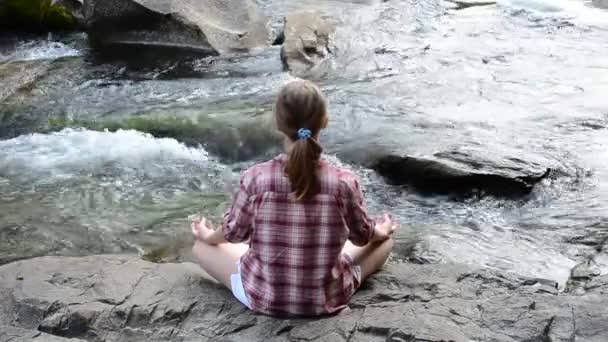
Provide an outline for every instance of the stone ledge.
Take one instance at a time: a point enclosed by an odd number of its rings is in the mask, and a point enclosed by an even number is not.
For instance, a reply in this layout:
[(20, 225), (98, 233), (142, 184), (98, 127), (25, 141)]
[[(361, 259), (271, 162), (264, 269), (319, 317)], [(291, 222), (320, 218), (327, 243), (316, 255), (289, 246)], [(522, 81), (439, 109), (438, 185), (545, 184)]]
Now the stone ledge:
[[(356, 341), (518, 341), (608, 341), (607, 299), (599, 290), (580, 296), (559, 293), (551, 283), (459, 265), (434, 265), (392, 264), (367, 282), (353, 299), (350, 312), (337, 317), (317, 319), (296, 319), (282, 320), (252, 313), (235, 300), (229, 292), (212, 280), (197, 266), (191, 263), (175, 264), (156, 264), (144, 261), (135, 256), (92, 256), (79, 258), (46, 257), (17, 262), (0, 267), (0, 326), (8, 326), (0, 334), (0, 342), (37, 340), (60, 341), (69, 338), (91, 341)], [(598, 284), (597, 288), (608, 288), (608, 284)]]

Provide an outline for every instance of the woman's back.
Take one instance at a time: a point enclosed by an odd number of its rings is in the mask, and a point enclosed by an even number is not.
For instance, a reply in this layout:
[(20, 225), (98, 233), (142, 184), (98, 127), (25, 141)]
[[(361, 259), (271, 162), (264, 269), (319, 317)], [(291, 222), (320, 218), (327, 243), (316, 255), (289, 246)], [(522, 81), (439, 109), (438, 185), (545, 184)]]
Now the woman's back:
[[(250, 239), (250, 249), (241, 260), (241, 272), (243, 283), (251, 308), (257, 311), (275, 315), (317, 315), (335, 312), (345, 307), (350, 297), (359, 285), (350, 258), (340, 253), (348, 238), (365, 245), (371, 237), (374, 223), (361, 211), (353, 210), (359, 201), (354, 196), (359, 193), (356, 179), (349, 171), (336, 168), (321, 159), (318, 171), (321, 190), (311, 198), (294, 200), (289, 180), (284, 173), (287, 155), (281, 155), (273, 160), (254, 166), (245, 173), (242, 179), (241, 190), (246, 199), (241, 202), (243, 206), (234, 212), (247, 214), (228, 218), (224, 231), (227, 240), (234, 241)], [(250, 230), (241, 228), (249, 226)]]
[(279, 316), (292, 315), (317, 315), (334, 313), (344, 309), (363, 279), (382, 267), (394, 245), (390, 237), (395, 228), (392, 218), (385, 214), (383, 221), (375, 222), (369, 218), (357, 179), (350, 171), (330, 166), (322, 157), (322, 148), (318, 140), (320, 132), (329, 122), (325, 98), (318, 87), (307, 81), (295, 81), (283, 86), (275, 103), (275, 127), (283, 137), (283, 144), (286, 153), (270, 161), (253, 166), (244, 173), (230, 209), (225, 217), (223, 226), (217, 230), (204, 218), (192, 223), (192, 231), (197, 240), (192, 253), (207, 272), (230, 289), (238, 300), (255, 311)]

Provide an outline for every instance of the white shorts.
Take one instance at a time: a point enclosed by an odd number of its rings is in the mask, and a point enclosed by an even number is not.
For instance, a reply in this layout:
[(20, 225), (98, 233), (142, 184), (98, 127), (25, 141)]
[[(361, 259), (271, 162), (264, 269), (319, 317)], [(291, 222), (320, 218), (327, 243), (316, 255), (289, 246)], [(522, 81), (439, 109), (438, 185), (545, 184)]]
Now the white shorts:
[(345, 256), (349, 263), (350, 263), (355, 282), (355, 289), (357, 289), (360, 287), (362, 280), (362, 271), (360, 266), (356, 265), (354, 265), (354, 258), (347, 252), (346, 252), (341, 253)]
[(237, 273), (231, 275), (231, 288), (234, 296), (238, 300), (248, 308), (251, 309), (248, 299), (246, 296), (242, 281), (240, 269), (240, 262), (236, 262), (237, 269)]

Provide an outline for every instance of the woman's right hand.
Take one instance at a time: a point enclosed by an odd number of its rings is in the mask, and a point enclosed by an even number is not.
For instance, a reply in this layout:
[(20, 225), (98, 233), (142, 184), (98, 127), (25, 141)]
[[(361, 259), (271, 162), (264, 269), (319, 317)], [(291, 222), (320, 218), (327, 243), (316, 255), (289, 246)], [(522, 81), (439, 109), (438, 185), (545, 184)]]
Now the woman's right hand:
[(383, 219), (376, 222), (374, 234), (372, 242), (382, 242), (388, 240), (397, 228), (399, 223), (395, 220), (394, 220), (392, 216), (388, 214), (384, 214)]

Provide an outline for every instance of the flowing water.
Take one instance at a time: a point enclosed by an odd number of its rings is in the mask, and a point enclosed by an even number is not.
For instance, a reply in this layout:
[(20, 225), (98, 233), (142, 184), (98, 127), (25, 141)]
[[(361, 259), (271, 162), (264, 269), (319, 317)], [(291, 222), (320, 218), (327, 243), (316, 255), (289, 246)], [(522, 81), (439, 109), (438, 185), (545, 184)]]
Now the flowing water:
[[(332, 67), (317, 80), (329, 97), (332, 123), (321, 139), (333, 162), (355, 168), (363, 179), (371, 211), (392, 211), (404, 225), (397, 235), (396, 258), (432, 262), (462, 262), (556, 280), (564, 284), (574, 266), (587, 261), (596, 273), (607, 273), (608, 210), (608, 85), (608, 14), (601, 1), (504, 0), (495, 5), (456, 10), (449, 3), (434, 1), (312, 1), (300, 6), (291, 1), (264, 1), (262, 6), (274, 19), (302, 6), (323, 10), (339, 25), (334, 39)], [(82, 255), (100, 253), (149, 252), (168, 245), (187, 245), (189, 215), (200, 213), (218, 218), (225, 209), (240, 170), (272, 154), (274, 141), (263, 133), (276, 89), (293, 78), (281, 70), (277, 46), (254, 55), (156, 63), (152, 66), (130, 61), (106, 61), (88, 50), (85, 35), (30, 37), (7, 35), (0, 40), (0, 77), (24, 84), (0, 102), (0, 262), (40, 255)], [(459, 201), (437, 196), (422, 196), (406, 188), (389, 186), (374, 172), (341, 160), (339, 152), (364, 146), (378, 143), (407, 155), (445, 156), (470, 166), (488, 169), (515, 168), (530, 170), (554, 169), (555, 177), (540, 184), (530, 197), (516, 202), (489, 198)], [(147, 119), (133, 129), (94, 130), (89, 123)], [(188, 125), (175, 128), (175, 118), (189, 118)], [(73, 128), (48, 129), (71, 121)]]

